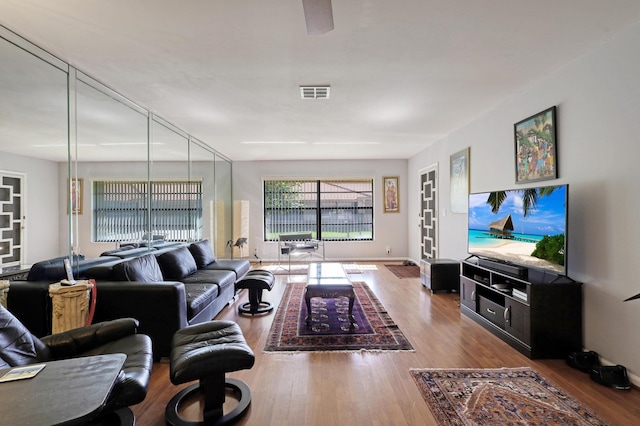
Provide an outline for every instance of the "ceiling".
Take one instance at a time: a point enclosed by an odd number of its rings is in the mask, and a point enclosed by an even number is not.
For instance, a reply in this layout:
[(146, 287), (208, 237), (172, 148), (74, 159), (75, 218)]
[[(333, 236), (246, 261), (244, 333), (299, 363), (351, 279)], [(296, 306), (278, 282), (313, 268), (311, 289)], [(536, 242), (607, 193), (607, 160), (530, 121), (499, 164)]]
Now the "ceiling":
[[(446, 0), (333, 0), (334, 30), (322, 35), (307, 36), (301, 0), (55, 0), (1, 0), (0, 23), (201, 140), (233, 160), (372, 159), (406, 159), (488, 111), (513, 94), (552, 73), (640, 20), (640, 3), (636, 0), (539, 0), (535, 1), (493, 0), (476, 1)], [(327, 100), (301, 100), (300, 85), (331, 85), (331, 97)]]

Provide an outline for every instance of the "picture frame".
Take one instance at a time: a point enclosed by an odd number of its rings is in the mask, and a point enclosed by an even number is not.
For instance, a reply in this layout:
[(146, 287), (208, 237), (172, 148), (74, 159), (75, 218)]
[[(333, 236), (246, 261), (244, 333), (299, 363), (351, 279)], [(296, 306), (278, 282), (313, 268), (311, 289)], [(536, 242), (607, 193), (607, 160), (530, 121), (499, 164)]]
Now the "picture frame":
[(383, 213), (399, 213), (400, 211), (399, 176), (384, 176), (383, 179)]
[(455, 153), (450, 156), (450, 208), (452, 213), (468, 213), (468, 202), (470, 183), (469, 165), (470, 161), (470, 148), (468, 147)]
[(70, 209), (71, 214), (83, 215), (83, 178), (71, 178), (70, 183), (68, 180), (67, 205), (67, 215)]
[(515, 162), (516, 184), (553, 179), (558, 178), (557, 160), (556, 105), (542, 111), (514, 124)]

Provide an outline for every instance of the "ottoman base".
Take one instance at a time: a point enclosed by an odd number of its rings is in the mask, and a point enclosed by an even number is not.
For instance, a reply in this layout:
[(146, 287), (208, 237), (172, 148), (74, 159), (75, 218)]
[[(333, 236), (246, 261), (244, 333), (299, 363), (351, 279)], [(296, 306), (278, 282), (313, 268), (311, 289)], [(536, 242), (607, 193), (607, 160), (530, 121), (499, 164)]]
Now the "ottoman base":
[[(227, 414), (223, 414), (220, 407), (215, 407), (207, 412), (208, 398), (207, 393), (205, 393), (205, 403), (204, 422), (184, 420), (178, 413), (181, 402), (193, 394), (200, 391), (201, 384), (195, 383), (184, 389), (178, 393), (171, 399), (166, 408), (165, 417), (167, 424), (174, 426), (219, 425), (224, 425), (232, 423), (242, 416), (248, 408), (251, 402), (251, 392), (249, 387), (243, 382), (237, 379), (227, 378), (223, 390), (230, 389), (237, 395), (239, 401), (237, 406)], [(224, 394), (222, 398), (224, 401)]]

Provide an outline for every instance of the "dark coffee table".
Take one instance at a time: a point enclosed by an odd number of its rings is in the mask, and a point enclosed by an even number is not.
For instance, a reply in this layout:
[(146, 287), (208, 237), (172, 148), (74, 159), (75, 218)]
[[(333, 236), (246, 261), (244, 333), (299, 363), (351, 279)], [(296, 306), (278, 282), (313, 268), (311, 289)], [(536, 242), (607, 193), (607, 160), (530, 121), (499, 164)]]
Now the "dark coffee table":
[[(27, 424), (36, 425), (44, 425), (63, 424), (67, 425), (82, 424), (97, 415), (104, 406), (126, 358), (125, 354), (111, 354), (47, 362), (45, 368), (32, 378), (0, 383), (0, 417), (2, 424), (13, 425)], [(1, 369), (1, 376), (11, 369)]]
[(315, 297), (326, 298), (332, 298), (345, 297), (349, 299), (348, 316), (352, 327), (355, 323), (355, 319), (353, 315), (353, 308), (355, 297), (353, 286), (342, 266), (340, 263), (310, 263), (308, 271), (307, 283), (305, 291), (305, 301), (307, 309), (306, 323), (309, 325), (311, 321), (311, 298)]

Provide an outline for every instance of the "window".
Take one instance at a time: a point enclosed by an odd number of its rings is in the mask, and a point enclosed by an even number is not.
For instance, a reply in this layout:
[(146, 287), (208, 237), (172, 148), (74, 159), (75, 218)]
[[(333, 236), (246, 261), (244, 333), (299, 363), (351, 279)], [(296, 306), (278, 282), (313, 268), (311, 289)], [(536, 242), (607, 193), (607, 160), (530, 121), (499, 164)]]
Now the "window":
[(352, 241), (373, 240), (373, 179), (364, 179), (360, 180), (265, 180), (264, 185), (264, 241), (277, 241), (280, 234), (310, 232), (315, 238), (327, 241)]
[[(93, 234), (96, 242), (136, 241), (142, 239), (151, 239), (158, 238), (170, 241), (192, 241), (201, 239), (202, 231), (202, 182), (198, 181), (109, 181), (94, 181), (92, 185), (93, 207)], [(150, 202), (151, 208), (149, 212), (148, 206)]]

